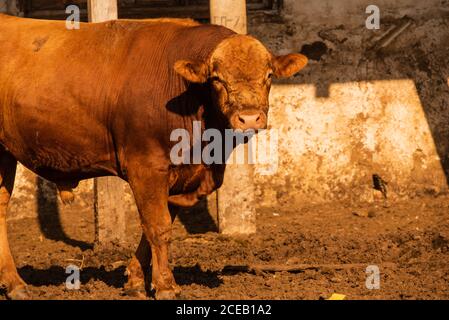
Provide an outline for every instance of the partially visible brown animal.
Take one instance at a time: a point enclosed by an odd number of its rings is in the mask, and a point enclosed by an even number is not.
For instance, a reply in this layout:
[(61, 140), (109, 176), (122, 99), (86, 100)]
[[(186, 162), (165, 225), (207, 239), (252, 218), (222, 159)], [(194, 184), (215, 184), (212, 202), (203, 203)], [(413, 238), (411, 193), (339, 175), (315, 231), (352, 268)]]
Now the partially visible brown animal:
[(192, 205), (202, 196), (221, 186), (225, 164), (173, 165), (168, 154), (175, 143), (169, 140), (173, 129), (184, 128), (191, 132), (193, 120), (202, 121), (203, 129), (214, 128), (222, 131), (228, 128), (247, 130), (265, 128), (267, 123), (268, 99), (272, 77), (290, 77), (306, 65), (307, 59), (298, 53), (275, 58), (258, 40), (249, 36), (239, 35), (224, 27), (209, 25), (200, 25), (189, 20), (177, 20), (117, 21), (95, 24), (81, 24), (80, 30), (66, 30), (64, 22), (26, 19), (0, 15), (0, 281), (6, 286), (8, 297), (15, 299), (29, 298), (26, 285), (17, 272), (8, 244), (6, 226), (6, 209), (12, 192), (17, 161), (44, 178), (57, 184), (64, 202), (72, 200), (71, 190), (82, 179), (111, 175), (120, 177), (130, 184), (139, 210), (143, 231), (141, 242), (128, 268), (128, 282), (125, 286), (132, 292), (144, 292), (144, 279), (152, 261), (152, 284), (156, 291), (156, 299), (173, 298), (180, 292), (169, 267), (168, 252), (172, 220), (168, 206), (169, 202), (182, 206)]

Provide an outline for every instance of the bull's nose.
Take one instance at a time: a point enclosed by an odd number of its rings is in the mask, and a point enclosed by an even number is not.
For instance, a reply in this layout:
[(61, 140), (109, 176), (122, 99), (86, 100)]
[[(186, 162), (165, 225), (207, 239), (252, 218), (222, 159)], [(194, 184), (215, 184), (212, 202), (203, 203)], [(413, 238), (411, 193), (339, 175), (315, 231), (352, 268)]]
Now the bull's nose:
[(266, 127), (266, 116), (264, 112), (260, 111), (255, 111), (257, 112), (241, 112), (236, 114), (234, 118), (233, 125), (236, 129), (240, 129), (244, 131), (250, 129), (256, 130), (258, 129), (262, 129)]

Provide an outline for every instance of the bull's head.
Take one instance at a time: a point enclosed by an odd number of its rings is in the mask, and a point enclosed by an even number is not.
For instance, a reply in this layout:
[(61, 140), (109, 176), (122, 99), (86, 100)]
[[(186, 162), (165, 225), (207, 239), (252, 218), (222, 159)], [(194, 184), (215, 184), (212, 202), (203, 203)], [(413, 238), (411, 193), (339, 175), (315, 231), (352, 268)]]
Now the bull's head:
[(265, 46), (253, 37), (241, 35), (235, 35), (221, 42), (206, 61), (200, 61), (180, 60), (175, 63), (174, 70), (187, 80), (194, 83), (211, 83), (213, 99), (215, 104), (227, 118), (233, 129), (247, 130), (251, 129), (255, 130), (266, 128), (269, 105), (268, 99), (272, 81), (272, 77), (281, 78), (290, 77), (302, 69), (307, 63), (307, 58), (300, 54), (291, 54), (277, 57), (272, 55)]

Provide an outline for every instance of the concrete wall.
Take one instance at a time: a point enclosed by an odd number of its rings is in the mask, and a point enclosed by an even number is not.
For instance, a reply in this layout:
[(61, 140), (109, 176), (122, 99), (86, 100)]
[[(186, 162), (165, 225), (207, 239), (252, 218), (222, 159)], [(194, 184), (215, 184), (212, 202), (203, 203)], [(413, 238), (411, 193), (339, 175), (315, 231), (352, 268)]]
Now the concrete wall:
[(317, 97), (315, 85), (303, 84), (276, 85), (273, 89), (270, 117), (271, 125), (279, 130), (279, 166), (277, 172), (271, 176), (256, 175), (256, 183), (262, 206), (287, 205), (292, 207), (333, 200), (347, 200), (351, 203), (374, 201), (377, 193), (373, 188), (373, 174), (377, 174), (388, 182), (388, 198), (392, 200), (411, 197), (425, 193), (436, 194), (447, 190), (447, 183), (429, 126), (413, 81), (406, 79), (401, 80), (371, 81), (331, 84), (329, 97), (323, 98)]
[[(449, 7), (447, 0), (415, 1), (410, 0), (390, 1), (376, 1), (382, 12), (388, 13), (379, 31), (368, 30), (364, 27), (365, 7), (373, 1), (349, 0), (296, 1), (286, 0), (282, 20), (262, 16), (249, 21), (249, 32), (259, 38), (275, 53), (299, 52), (303, 45), (320, 41), (326, 45), (326, 53), (318, 60), (313, 60), (297, 77), (275, 84), (272, 91), (269, 126), (279, 131), (279, 161), (277, 171), (270, 175), (259, 174), (264, 167), (256, 164), (256, 192), (258, 206), (276, 210), (321, 202), (338, 200), (350, 202), (371, 201), (380, 194), (372, 189), (372, 175), (377, 174), (387, 182), (389, 200), (404, 199), (425, 194), (437, 194), (447, 192), (447, 179), (444, 169), (449, 173), (449, 57), (446, 50), (449, 39), (448, 15), (444, 9)], [(36, 176), (20, 167), (9, 218), (34, 216), (43, 197), (56, 202), (54, 188), (45, 183), (35, 184)], [(385, 51), (373, 58), (367, 58), (367, 48), (390, 26), (406, 13), (415, 18), (415, 24), (407, 30)], [(87, 209), (92, 208), (92, 181), (85, 181), (76, 192), (76, 206)], [(128, 190), (126, 195), (132, 211), (132, 197)]]
[(6, 0), (0, 0), (0, 13), (5, 13), (6, 11)]
[(306, 0), (284, 0), (285, 9), (284, 13), (286, 17), (297, 21), (301, 23), (311, 24), (332, 23), (338, 24), (341, 23), (346, 24), (355, 23), (364, 24), (365, 20), (364, 15), (361, 15), (369, 5), (374, 5), (378, 6), (383, 16), (394, 15), (415, 15), (418, 10), (428, 10), (429, 8), (443, 6), (449, 3), (445, 0), (428, 0), (426, 1), (412, 0), (323, 0), (310, 1)]

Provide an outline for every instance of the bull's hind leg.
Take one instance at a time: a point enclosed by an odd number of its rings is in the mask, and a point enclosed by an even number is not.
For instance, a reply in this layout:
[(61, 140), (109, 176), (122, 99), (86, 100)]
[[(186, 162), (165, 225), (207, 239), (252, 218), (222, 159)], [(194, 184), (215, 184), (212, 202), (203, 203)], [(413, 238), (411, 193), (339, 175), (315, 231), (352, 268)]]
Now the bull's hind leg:
[(29, 297), (25, 283), (18, 274), (13, 258), (10, 251), (7, 234), (6, 214), (8, 205), (13, 188), (16, 170), (17, 161), (8, 153), (4, 151), (0, 151), (0, 283), (7, 287), (6, 288), (8, 297), (12, 299), (28, 299)]

